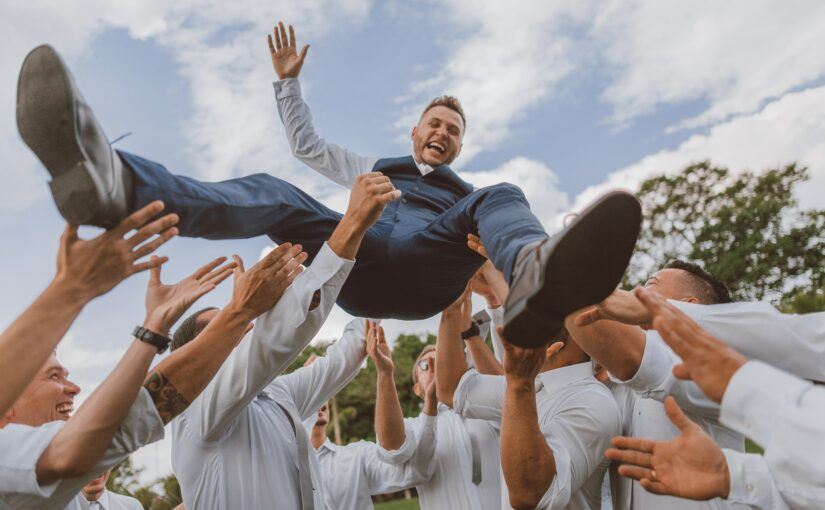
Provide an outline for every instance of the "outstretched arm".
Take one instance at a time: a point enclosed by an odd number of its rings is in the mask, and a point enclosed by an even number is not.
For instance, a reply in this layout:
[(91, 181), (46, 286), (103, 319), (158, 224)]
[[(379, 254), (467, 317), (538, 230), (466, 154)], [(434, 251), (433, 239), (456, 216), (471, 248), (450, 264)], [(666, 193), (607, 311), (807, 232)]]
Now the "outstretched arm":
[(378, 443), (386, 450), (398, 450), (403, 444), (406, 438), (403, 414), (394, 379), (394, 367), (390, 349), (386, 341), (383, 328), (372, 322), (367, 322), (367, 329), (366, 350), (368, 355), (373, 361), (377, 370), (375, 417), (375, 430)]
[[(177, 231), (168, 228), (177, 222), (177, 215), (166, 216), (163, 222), (153, 222), (148, 225), (150, 219), (163, 209), (162, 202), (155, 202), (130, 215), (117, 226), (91, 240), (78, 239), (78, 227), (68, 225), (61, 237), (57, 260), (57, 272), (52, 282), (27, 310), (22, 313), (0, 336), (0, 413), (5, 413), (19, 396), (55, 348), (77, 316), (87, 303), (110, 290), (127, 277), (165, 262), (164, 258), (136, 264), (138, 259), (154, 251)], [(164, 238), (140, 244), (159, 232), (161, 227), (165, 227)], [(141, 231), (125, 240), (125, 235), (136, 228)]]
[(289, 36), (283, 22), (279, 22), (267, 39), (274, 69), (280, 79), (274, 85), (279, 115), (284, 125), (293, 155), (313, 169), (330, 179), (346, 187), (352, 187), (355, 179), (358, 175), (371, 171), (377, 160), (376, 158), (362, 156), (329, 142), (318, 136), (312, 124), (312, 116), (308, 106), (302, 99), (298, 77), (310, 45), (304, 45), (299, 54), (293, 27), (289, 25)]
[(453, 408), (454, 393), (468, 367), (461, 340), (461, 332), (470, 327), (471, 295), (468, 289), (458, 300), (442, 312), (436, 343), (436, 357), (438, 361), (436, 369), (436, 388), (438, 400)]
[[(82, 476), (95, 466), (110, 446), (112, 439), (134, 404), (152, 360), (157, 353), (155, 347), (135, 339), (124, 356), (112, 372), (79, 409), (54, 438), (38, 460), (36, 473), (40, 484), (48, 484), (57, 479)], [(220, 258), (202, 267), (191, 276), (174, 285), (163, 285), (160, 281), (160, 266), (152, 270), (146, 297), (147, 314), (142, 326), (160, 335), (167, 336), (170, 328), (184, 312), (200, 297), (210, 291), (231, 274), (231, 266), (217, 267), (226, 259)]]

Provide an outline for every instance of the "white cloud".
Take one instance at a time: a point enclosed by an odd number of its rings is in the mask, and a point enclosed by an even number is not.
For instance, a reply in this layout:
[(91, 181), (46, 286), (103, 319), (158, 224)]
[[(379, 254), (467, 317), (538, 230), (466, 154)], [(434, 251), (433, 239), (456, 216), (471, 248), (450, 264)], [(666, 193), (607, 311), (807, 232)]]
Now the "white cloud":
[(723, 120), (733, 114), (755, 112), (766, 101), (825, 76), (825, 8), (825, 4), (816, 0), (788, 2), (739, 0), (727, 2), (703, 0), (688, 3), (675, 1), (615, 0), (600, 8), (591, 33), (615, 75), (602, 97), (615, 106), (615, 120), (622, 121), (653, 111), (657, 106), (694, 100), (707, 100), (707, 108), (698, 115), (681, 123), (679, 127), (696, 127)]
[(694, 135), (674, 150), (664, 150), (648, 156), (634, 164), (610, 174), (603, 183), (586, 189), (574, 200), (574, 208), (578, 209), (597, 196), (611, 188), (637, 189), (639, 184), (650, 175), (676, 172), (693, 162), (708, 159), (735, 172), (745, 170), (759, 171), (797, 161), (809, 167), (811, 180), (799, 186), (798, 197), (802, 207), (825, 207), (825, 198), (821, 192), (825, 187), (825, 86), (789, 94), (770, 103), (757, 113), (738, 117), (713, 127), (707, 135)]

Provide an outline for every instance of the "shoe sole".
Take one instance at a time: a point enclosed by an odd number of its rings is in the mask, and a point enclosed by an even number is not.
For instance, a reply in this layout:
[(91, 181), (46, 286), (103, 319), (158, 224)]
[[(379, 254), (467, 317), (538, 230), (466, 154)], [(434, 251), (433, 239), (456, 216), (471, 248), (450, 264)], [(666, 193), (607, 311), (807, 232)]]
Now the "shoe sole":
[(544, 267), (544, 280), (533, 293), (505, 307), (504, 335), (510, 342), (523, 347), (539, 347), (556, 337), (563, 331), (565, 318), (572, 312), (600, 302), (613, 292), (621, 281), (634, 250), (641, 226), (641, 206), (633, 195), (623, 192), (610, 192), (590, 206), (568, 227), (560, 234), (560, 238), (552, 239), (544, 249), (551, 250)]
[(62, 216), (71, 224), (88, 224), (92, 222), (103, 201), (100, 192), (101, 186), (88, 158), (78, 140), (76, 115), (72, 79), (60, 57), (51, 47), (43, 45), (31, 51), (26, 58), (20, 72), (17, 95), (17, 125), (22, 138), (48, 170), (52, 178), (49, 184), (56, 204)]

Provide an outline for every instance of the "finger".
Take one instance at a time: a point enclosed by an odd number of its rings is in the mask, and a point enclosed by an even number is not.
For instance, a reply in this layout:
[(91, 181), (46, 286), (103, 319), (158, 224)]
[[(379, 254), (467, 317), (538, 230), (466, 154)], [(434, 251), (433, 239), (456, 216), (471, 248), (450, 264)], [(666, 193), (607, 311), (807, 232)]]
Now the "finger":
[(280, 35), (277, 24), (273, 29), (275, 40), (275, 46), (277, 51), (279, 51), (283, 48), (283, 44), (281, 40)]
[(383, 329), (380, 325), (376, 325), (377, 331), (378, 341), (379, 345), (381, 344), (386, 345), (387, 343), (385, 336), (385, 333)]
[(191, 275), (194, 279), (199, 280), (205, 276), (212, 271), (226, 260), (226, 257), (221, 257), (217, 258), (202, 266), (198, 269)]
[(681, 380), (692, 380), (692, 376), (684, 363), (681, 363), (674, 366), (672, 372), (675, 377)]
[(204, 282), (206, 282), (212, 279), (221, 274), (228, 269), (231, 270), (236, 266), (236, 262), (233, 260), (213, 270), (208, 274), (199, 279)]
[(137, 248), (133, 253), (133, 260), (139, 259), (153, 252), (172, 238), (178, 235), (179, 231), (175, 226), (160, 233), (157, 238)]
[(199, 299), (204, 295), (210, 292), (216, 288), (216, 284), (210, 283), (209, 284), (205, 284), (198, 287), (194, 295), (194, 299), (193, 303)]
[(664, 405), (666, 414), (670, 420), (682, 433), (686, 433), (696, 425), (688, 418), (677, 404), (675, 400), (672, 396), (668, 396), (665, 401)]
[(667, 303), (656, 291), (642, 287), (634, 288), (634, 292), (636, 296), (652, 315), (656, 315), (659, 314)]
[(272, 35), (267, 34), (269, 35), (267, 35), (268, 44), (271, 54), (274, 54), (276, 51), (275, 47), (273, 43)]
[(233, 254), (232, 256), (234, 261), (236, 265), (235, 264), (234, 272), (237, 274), (242, 274), (245, 272), (243, 260), (241, 259), (239, 255)]
[(150, 238), (156, 234), (169, 228), (179, 222), (179, 218), (177, 214), (168, 214), (142, 227), (133, 235), (126, 240), (129, 246), (134, 247)]
[(599, 308), (598, 307), (594, 307), (590, 309), (580, 313), (575, 317), (573, 321), (575, 325), (580, 327), (589, 325), (594, 323), (602, 319), (603, 317)]
[(609, 459), (624, 464), (651, 468), (652, 458), (651, 454), (646, 453), (633, 450), (610, 448), (605, 452), (605, 456)]
[[(161, 283), (161, 266), (157, 265), (152, 268), (150, 272), (150, 283), (160, 285)], [(152, 255), (151, 260), (153, 261), (159, 257)]]
[(305, 262), (308, 256), (305, 252), (301, 252), (295, 257), (287, 262), (278, 272), (279, 275), (286, 276), (293, 272)]
[(549, 358), (556, 354), (557, 353), (564, 347), (564, 343), (562, 342), (555, 342), (547, 348), (546, 355)]
[(67, 224), (63, 234), (61, 237), (62, 241), (66, 244), (70, 244), (78, 239), (78, 232), (79, 226), (75, 225)]
[(298, 266), (298, 268), (291, 272), (287, 277), (286, 282), (286, 286), (288, 286), (304, 271), (304, 267), (302, 266)]
[(656, 443), (654, 440), (624, 436), (617, 436), (611, 439), (611, 445), (616, 448), (631, 450), (634, 450), (645, 453), (653, 453)]
[(621, 465), (618, 470), (619, 474), (622, 476), (636, 480), (647, 479), (651, 479), (653, 478), (651, 469), (630, 465)]
[(159, 266), (165, 263), (169, 260), (165, 255), (160, 257), (156, 257), (146, 262), (132, 265), (132, 274), (136, 273), (151, 269), (155, 267)]
[(388, 193), (385, 193), (377, 196), (378, 202), (385, 204), (394, 201), (398, 200), (402, 194), (400, 190), (395, 190)]
[(302, 62), (305, 58), (310, 47), (310, 45), (305, 45), (302, 49), (300, 55), (300, 59)]
[(282, 21), (279, 21), (278, 28), (279, 26), (280, 33), (280, 37), (283, 45), (286, 49), (288, 46), (288, 39), (285, 27)]
[[(257, 267), (266, 268), (271, 266), (277, 263), (292, 247), (292, 243), (283, 243), (278, 246), (272, 250), (262, 259), (256, 263), (253, 267)], [(281, 267), (280, 265), (277, 267)]]
[(673, 495), (662, 482), (655, 482), (647, 478), (641, 478), (640, 483), (645, 490), (652, 493), (662, 495)]
[(369, 174), (370, 176), (366, 178), (367, 184), (379, 184), (391, 182), (390, 178), (380, 173), (375, 173), (373, 174)]
[(395, 188), (392, 183), (388, 182), (387, 183), (377, 184), (372, 187), (370, 191), (377, 195), (381, 195), (393, 192)]
[(204, 281), (205, 284), (211, 284), (217, 286), (233, 274), (234, 270), (234, 265), (228, 265), (219, 273), (215, 275)]
[(141, 227), (153, 217), (160, 213), (164, 209), (164, 205), (162, 201), (158, 200), (147, 205), (128, 216), (115, 227), (109, 231), (122, 238), (126, 233)]
[(289, 28), (289, 43), (290, 47), (296, 48), (296, 39), (294, 30), (292, 25), (289, 25), (288, 30)]

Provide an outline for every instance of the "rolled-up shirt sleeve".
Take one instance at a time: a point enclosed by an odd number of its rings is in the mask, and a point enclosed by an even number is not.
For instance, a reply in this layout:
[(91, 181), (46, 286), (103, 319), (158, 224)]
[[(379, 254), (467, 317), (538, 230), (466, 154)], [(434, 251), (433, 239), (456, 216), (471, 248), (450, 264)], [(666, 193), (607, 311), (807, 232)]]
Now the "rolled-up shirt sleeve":
[(49, 423), (39, 427), (32, 427), (24, 425), (11, 424), (0, 430), (0, 493), (14, 492), (45, 497), (50, 496), (56, 487), (58, 482), (45, 486), (38, 485), (35, 469), (39, 458), (65, 423), (61, 421)]
[[(375, 466), (376, 472), (388, 477), (397, 490), (424, 483), (432, 477), (435, 467), (435, 454), (437, 431), (437, 416), (430, 416), (422, 413), (418, 418), (410, 419), (405, 419), (405, 441), (398, 450), (388, 450), (376, 444), (374, 454), (379, 463), (391, 466), (396, 469), (389, 469), (379, 466)], [(379, 481), (373, 483), (379, 486)]]
[(502, 416), (504, 399), (506, 388), (506, 381), (503, 376), (479, 374), (476, 370), (470, 369), (464, 373), (454, 393), (453, 400), (454, 409), (456, 413), (466, 418), (487, 420), (500, 427)]
[(616, 381), (626, 385), (644, 397), (650, 398), (663, 402), (667, 396), (673, 396), (682, 409), (687, 413), (705, 418), (718, 419), (719, 413), (719, 405), (709, 399), (693, 381), (685, 381), (677, 378), (672, 374), (673, 366), (682, 361), (665, 343), (657, 331), (647, 331), (644, 353), (637, 373), (630, 379), (626, 381)]

